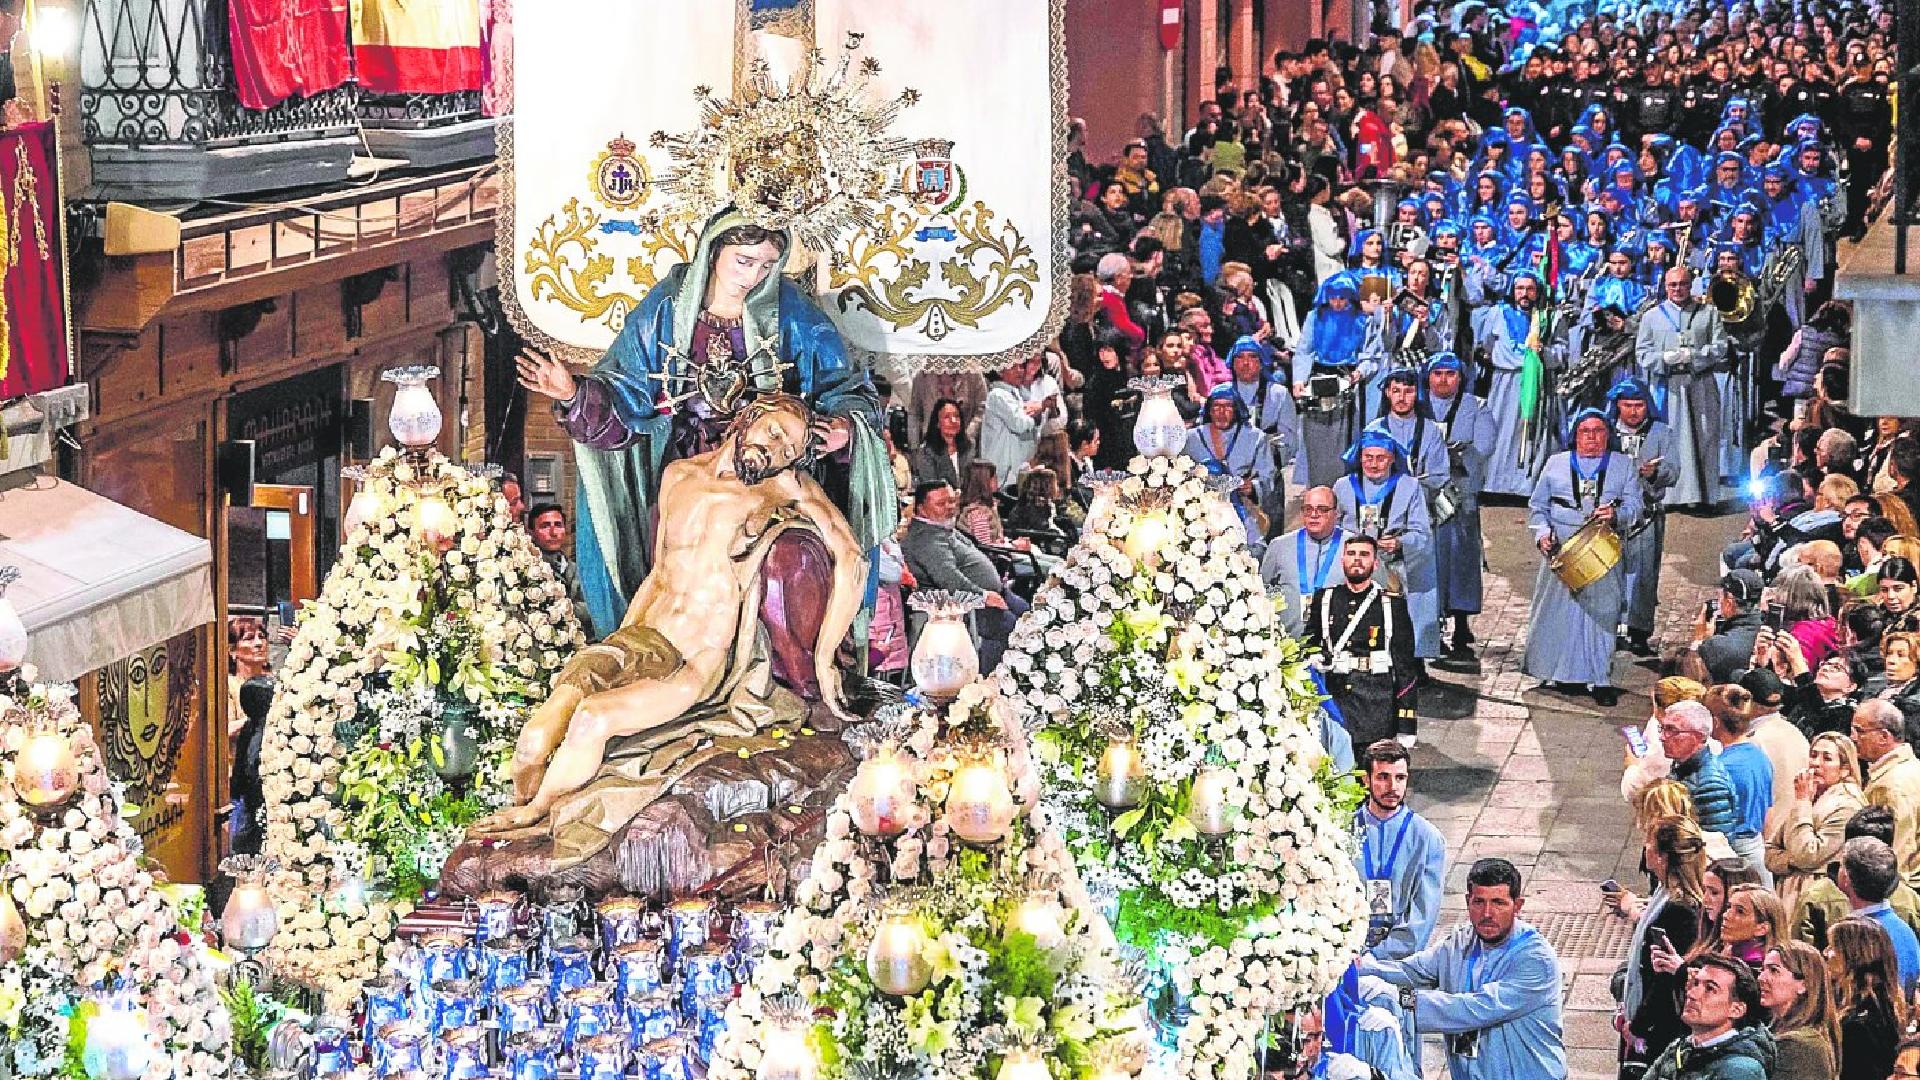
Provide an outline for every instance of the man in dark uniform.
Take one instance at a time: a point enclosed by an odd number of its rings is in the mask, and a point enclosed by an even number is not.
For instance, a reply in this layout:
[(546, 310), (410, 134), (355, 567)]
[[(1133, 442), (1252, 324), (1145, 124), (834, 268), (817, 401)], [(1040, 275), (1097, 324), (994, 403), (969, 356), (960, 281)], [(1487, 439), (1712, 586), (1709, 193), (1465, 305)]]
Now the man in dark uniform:
[(1676, 117), (1680, 91), (1669, 79), (1666, 65), (1656, 57), (1647, 66), (1644, 77), (1633, 84), (1630, 95), (1638, 101), (1631, 118), (1633, 138), (1627, 145), (1634, 147), (1640, 146), (1639, 137), (1645, 134), (1671, 132)]
[(1536, 126), (1542, 137), (1558, 143), (1563, 141), (1576, 115), (1573, 106), (1575, 87), (1563, 55), (1555, 51), (1548, 54), (1545, 74), (1534, 111)]
[(1573, 111), (1569, 123), (1569, 130), (1589, 106), (1596, 104), (1606, 107), (1610, 106), (1611, 87), (1607, 73), (1597, 61), (1582, 55), (1575, 61), (1573, 88), (1571, 103)]
[(1842, 121), (1837, 127), (1835, 143), (1844, 150), (1847, 164), (1847, 218), (1844, 235), (1856, 240), (1865, 234), (1865, 218), (1869, 192), (1885, 173), (1889, 162), (1889, 139), (1892, 133), (1892, 117), (1887, 85), (1875, 77), (1865, 52), (1855, 53), (1851, 76), (1839, 91)]
[(1389, 592), (1374, 579), (1378, 555), (1376, 542), (1371, 536), (1349, 534), (1342, 545), (1341, 560), (1345, 581), (1322, 589), (1311, 598), (1304, 622), (1305, 639), (1310, 652), (1317, 654), (1332, 698), (1339, 707), (1355, 745), (1368, 745), (1381, 739), (1397, 738), (1410, 746), (1416, 734), (1416, 709), (1414, 630), (1404, 597)]
[(1682, 99), (1681, 135), (1684, 139), (1697, 145), (1704, 144), (1718, 125), (1727, 99), (1730, 94), (1731, 68), (1724, 59), (1716, 57), (1705, 72), (1689, 86)]

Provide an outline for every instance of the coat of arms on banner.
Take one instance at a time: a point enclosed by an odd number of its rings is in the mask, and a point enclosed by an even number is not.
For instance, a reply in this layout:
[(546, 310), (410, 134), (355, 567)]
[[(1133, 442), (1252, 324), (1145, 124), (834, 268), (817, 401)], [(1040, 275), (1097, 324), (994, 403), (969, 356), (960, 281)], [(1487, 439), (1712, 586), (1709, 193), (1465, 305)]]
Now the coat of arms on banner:
[(594, 160), (592, 170), (594, 189), (600, 201), (610, 209), (620, 211), (635, 209), (645, 201), (651, 177), (645, 160), (637, 156), (638, 146), (622, 134), (609, 142), (605, 151)]
[[(510, 318), (534, 342), (588, 359), (605, 349), (662, 274), (692, 256), (699, 228), (721, 197), (836, 219), (830, 230), (783, 226), (811, 254), (808, 286), (852, 348), (911, 366), (986, 369), (1039, 347), (1064, 323), (1067, 277), (1063, 4), (1028, 0), (955, 0), (966, 11), (911, 7), (876, 13), (854, 0), (817, 0), (781, 6), (777, 28), (748, 0), (732, 18), (714, 0), (658, 0), (610, 8), (585, 0), (553, 0), (551, 10), (516, 27), (516, 116), (501, 136), (509, 193), (499, 243)], [(839, 170), (830, 155), (859, 140), (878, 140), (880, 174)]]

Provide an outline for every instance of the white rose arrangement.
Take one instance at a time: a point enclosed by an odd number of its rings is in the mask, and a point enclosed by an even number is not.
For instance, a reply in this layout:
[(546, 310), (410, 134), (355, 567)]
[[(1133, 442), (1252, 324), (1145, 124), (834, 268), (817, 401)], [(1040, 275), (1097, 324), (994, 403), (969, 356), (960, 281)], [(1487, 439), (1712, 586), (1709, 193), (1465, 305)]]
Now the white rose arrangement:
[[(332, 1008), (348, 1005), (361, 982), (377, 974), (381, 952), (422, 886), (432, 881), (468, 821), (506, 800), (510, 751), (529, 710), (543, 700), (558, 670), (585, 641), (567, 594), (490, 481), (434, 453), (422, 463), (389, 449), (367, 467), (365, 482), (388, 512), (368, 519), (350, 533), (318, 599), (304, 606), (262, 742), (260, 767), (266, 815), (265, 855), (281, 867), (269, 882), (282, 922), (271, 952), (280, 972), (316, 986)], [(455, 795), (436, 774), (433, 734), (449, 704), (470, 710), (479, 739), (479, 766), (465, 794)], [(421, 491), (438, 490), (457, 526), (451, 536), (423, 536), (416, 520)], [(342, 880), (362, 880), (369, 889), (341, 888)]]
[[(1078, 1075), (1105, 1061), (1132, 1073), (1145, 1050), (1138, 972), (1128, 973), (1105, 921), (1091, 904), (1046, 810), (1026, 803), (1003, 839), (988, 847), (968, 847), (954, 834), (942, 812), (963, 743), (981, 749), (1003, 769), (1013, 798), (1039, 791), (1024, 734), (984, 682), (975, 682), (947, 708), (914, 708), (884, 724), (892, 730), (877, 740), (906, 767), (911, 802), (891, 839), (859, 832), (850, 794), (843, 794), (829, 812), (822, 841), (768, 952), (731, 1008), (709, 1070), (710, 1080), (754, 1080), (765, 1054), (796, 1052), (791, 1039), (776, 1042), (781, 1021), (804, 1024), (805, 1052), (816, 1055), (821, 1080), (867, 1075), (915, 1075), (930, 1080), (992, 1080), (1001, 1057), (1016, 1047), (1040, 1052), (1056, 1076)], [(932, 972), (924, 990), (898, 998), (883, 992), (869, 980), (864, 958), (880, 924), (887, 916), (912, 918), (925, 934), (922, 954)]]
[[(1191, 1017), (1178, 1017), (1179, 1076), (1243, 1079), (1257, 1068), (1260, 1032), (1267, 1017), (1326, 996), (1365, 941), (1364, 896), (1313, 723), (1318, 700), (1297, 643), (1284, 636), (1230, 504), (1210, 487), (1204, 467), (1186, 457), (1137, 458), (1091, 509), (1086, 529), (1014, 631), (996, 679), (1022, 719), (1043, 726), (1033, 745), (1045, 792), (1041, 807), (1058, 824), (1088, 886), (1111, 907), (1119, 941), (1149, 950), (1163, 999), (1184, 998)], [(1108, 807), (1095, 799), (1101, 758), (1114, 743), (1132, 742), (1141, 776), (1137, 805)], [(1206, 807), (1197, 809), (1196, 777), (1207, 778)], [(1219, 812), (1223, 800), (1230, 813), (1223, 834)]]
[[(89, 991), (116, 982), (131, 990), (143, 1007), (157, 1052), (147, 1080), (198, 1080), (231, 1076), (231, 1023), (214, 982), (214, 966), (190, 912), (179, 909), (141, 863), (142, 843), (120, 811), (124, 793), (110, 778), (91, 729), (73, 704), (71, 686), (34, 686), (19, 697), (0, 697), (0, 852), (7, 895), (25, 920), (28, 947), (19, 959), (0, 967), (0, 1071), (23, 1077), (65, 1075), (69, 1053), (82, 1036)], [(15, 792), (14, 760), (29, 737), (29, 724), (66, 740), (76, 759), (81, 786), (58, 817), (37, 819)]]

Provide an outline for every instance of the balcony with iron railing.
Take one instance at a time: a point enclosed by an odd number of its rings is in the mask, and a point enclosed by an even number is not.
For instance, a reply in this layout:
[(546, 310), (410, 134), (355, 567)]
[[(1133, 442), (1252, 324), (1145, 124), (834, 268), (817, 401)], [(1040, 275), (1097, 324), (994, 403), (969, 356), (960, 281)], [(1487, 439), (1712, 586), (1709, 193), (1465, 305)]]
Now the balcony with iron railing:
[(134, 202), (173, 202), (337, 183), (347, 179), (357, 154), (402, 166), (437, 167), (489, 157), (493, 148), (492, 119), (483, 116), (479, 93), (380, 95), (367, 93), (350, 79), (341, 86), (260, 109), (245, 107), (237, 94), (227, 0), (86, 0), (81, 21), (79, 123), (92, 160), (92, 197)]

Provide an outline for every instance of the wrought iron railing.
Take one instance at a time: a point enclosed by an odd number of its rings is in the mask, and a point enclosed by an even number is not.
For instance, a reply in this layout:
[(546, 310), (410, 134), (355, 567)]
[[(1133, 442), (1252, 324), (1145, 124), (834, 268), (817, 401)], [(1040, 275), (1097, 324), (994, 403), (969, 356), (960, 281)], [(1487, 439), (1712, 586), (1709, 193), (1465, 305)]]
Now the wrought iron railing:
[(364, 93), (353, 83), (306, 97), (294, 97), (265, 110), (241, 106), (236, 94), (227, 0), (86, 0), (83, 23), (80, 106), (83, 136), (90, 145), (134, 147), (159, 146), (216, 147), (221, 145), (336, 136), (359, 128), (431, 129), (481, 117), (480, 93), (377, 95)]
[(84, 139), (91, 145), (204, 147), (251, 142), (324, 137), (354, 130), (361, 93), (353, 83), (307, 97), (295, 97), (262, 111), (242, 106), (235, 95), (227, 0), (86, 0), (82, 24), (80, 112)]
[(481, 94), (477, 91), (442, 94), (363, 95), (358, 109), (362, 126), (372, 128), (415, 129), (437, 127), (479, 118), (482, 114)]

